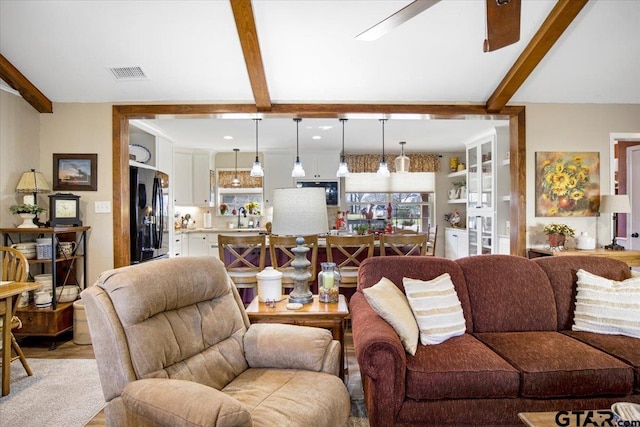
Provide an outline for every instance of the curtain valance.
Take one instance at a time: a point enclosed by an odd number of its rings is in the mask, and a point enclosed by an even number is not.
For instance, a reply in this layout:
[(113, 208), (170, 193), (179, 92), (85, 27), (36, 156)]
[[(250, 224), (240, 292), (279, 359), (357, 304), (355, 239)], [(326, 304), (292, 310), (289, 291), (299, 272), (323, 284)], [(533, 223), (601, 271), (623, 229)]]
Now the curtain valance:
[[(359, 173), (376, 172), (381, 159), (381, 154), (348, 154), (345, 156), (350, 172), (355, 173)], [(407, 154), (410, 159), (410, 172), (440, 172), (440, 162), (438, 154), (417, 153)], [(390, 154), (385, 154), (385, 158), (390, 172), (395, 172), (394, 159), (398, 156)]]

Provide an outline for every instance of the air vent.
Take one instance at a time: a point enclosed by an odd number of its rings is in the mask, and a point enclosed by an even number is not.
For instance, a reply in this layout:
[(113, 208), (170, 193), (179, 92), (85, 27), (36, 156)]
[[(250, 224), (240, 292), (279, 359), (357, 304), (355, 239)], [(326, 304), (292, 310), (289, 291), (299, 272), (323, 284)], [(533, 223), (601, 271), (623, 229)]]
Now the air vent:
[(148, 78), (144, 72), (141, 67), (134, 66), (132, 67), (110, 67), (109, 69), (112, 74), (116, 80), (120, 81), (127, 80), (143, 80)]

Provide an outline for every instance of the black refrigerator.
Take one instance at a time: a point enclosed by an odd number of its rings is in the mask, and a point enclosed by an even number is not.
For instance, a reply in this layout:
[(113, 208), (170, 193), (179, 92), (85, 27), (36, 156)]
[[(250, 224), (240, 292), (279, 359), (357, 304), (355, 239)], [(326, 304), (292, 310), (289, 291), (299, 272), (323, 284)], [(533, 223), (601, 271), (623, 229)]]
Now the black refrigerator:
[(156, 259), (168, 257), (168, 243), (165, 231), (167, 224), (165, 201), (163, 194), (163, 187), (166, 188), (168, 176), (160, 171), (134, 166), (130, 166), (130, 240), (131, 244), (130, 253), (131, 264), (135, 264)]

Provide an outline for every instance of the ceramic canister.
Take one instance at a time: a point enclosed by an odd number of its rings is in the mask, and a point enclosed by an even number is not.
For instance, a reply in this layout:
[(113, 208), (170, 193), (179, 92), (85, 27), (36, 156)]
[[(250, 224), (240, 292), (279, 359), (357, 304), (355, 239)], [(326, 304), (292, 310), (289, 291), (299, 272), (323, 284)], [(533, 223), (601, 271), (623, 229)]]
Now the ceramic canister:
[(257, 274), (258, 284), (258, 296), (260, 302), (266, 302), (267, 300), (274, 301), (280, 301), (282, 298), (282, 279), (283, 273), (276, 270), (272, 267), (267, 267)]

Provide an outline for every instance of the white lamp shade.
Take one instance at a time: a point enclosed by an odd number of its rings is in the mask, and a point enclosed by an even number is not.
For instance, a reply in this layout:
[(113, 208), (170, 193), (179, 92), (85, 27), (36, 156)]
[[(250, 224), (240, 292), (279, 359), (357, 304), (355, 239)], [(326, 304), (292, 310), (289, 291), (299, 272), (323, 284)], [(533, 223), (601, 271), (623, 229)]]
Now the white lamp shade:
[(409, 172), (410, 166), (410, 158), (404, 155), (399, 155), (401, 156), (396, 157), (394, 161), (395, 168), (397, 173), (405, 173)]
[(302, 162), (296, 161), (293, 168), (291, 177), (298, 178), (305, 177), (305, 172), (301, 163)]
[(250, 174), (251, 177), (262, 177), (264, 176), (264, 172), (260, 162), (256, 160), (253, 164)]
[(390, 177), (390, 172), (389, 172), (387, 163), (383, 161), (381, 161), (378, 168), (377, 175), (383, 177)]
[(629, 198), (629, 196), (625, 194), (626, 195), (605, 195), (601, 196), (600, 207), (599, 211), (602, 213), (627, 213), (631, 212), (631, 208)]
[(275, 189), (273, 195), (273, 210), (272, 233), (279, 235), (292, 235), (297, 236), (311, 234), (319, 234), (328, 232), (328, 220), (325, 193), (323, 188), (304, 187), (302, 188), (297, 188)]

